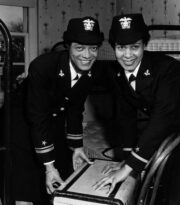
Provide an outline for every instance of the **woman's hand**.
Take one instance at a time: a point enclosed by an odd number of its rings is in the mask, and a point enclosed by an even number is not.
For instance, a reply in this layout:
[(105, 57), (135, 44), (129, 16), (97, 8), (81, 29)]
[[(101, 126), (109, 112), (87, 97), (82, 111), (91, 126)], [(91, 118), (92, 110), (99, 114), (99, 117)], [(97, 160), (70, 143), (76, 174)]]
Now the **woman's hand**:
[(102, 173), (106, 175), (112, 172), (116, 171), (120, 169), (124, 166), (125, 162), (126, 161), (123, 161), (118, 163), (116, 162), (111, 162), (104, 167), (102, 171)]
[(74, 170), (75, 170), (81, 166), (82, 166), (83, 163), (86, 162), (89, 164), (93, 164), (86, 155), (84, 151), (83, 147), (79, 147), (81, 148), (76, 148), (74, 149), (73, 158), (73, 166)]
[(46, 187), (48, 194), (51, 194), (61, 186), (62, 186), (64, 182), (63, 181), (60, 176), (59, 172), (58, 171), (54, 166), (53, 163), (52, 164), (46, 165)]
[(114, 189), (116, 184), (123, 181), (128, 177), (132, 170), (133, 169), (129, 166), (125, 164), (121, 167), (122, 168), (112, 171), (105, 175), (105, 177), (104, 177), (94, 184), (93, 186), (95, 190), (99, 190), (104, 188), (108, 186), (109, 186), (109, 190), (108, 190), (107, 194), (110, 194), (113, 190)]

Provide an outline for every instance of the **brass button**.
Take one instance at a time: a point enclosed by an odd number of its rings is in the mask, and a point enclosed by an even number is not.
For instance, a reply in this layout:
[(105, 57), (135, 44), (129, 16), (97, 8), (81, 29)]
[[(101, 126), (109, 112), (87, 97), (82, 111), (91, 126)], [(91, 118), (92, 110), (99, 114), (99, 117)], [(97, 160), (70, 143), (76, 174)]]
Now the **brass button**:
[(65, 109), (66, 108), (62, 107), (61, 106), (60, 111), (64, 111)]

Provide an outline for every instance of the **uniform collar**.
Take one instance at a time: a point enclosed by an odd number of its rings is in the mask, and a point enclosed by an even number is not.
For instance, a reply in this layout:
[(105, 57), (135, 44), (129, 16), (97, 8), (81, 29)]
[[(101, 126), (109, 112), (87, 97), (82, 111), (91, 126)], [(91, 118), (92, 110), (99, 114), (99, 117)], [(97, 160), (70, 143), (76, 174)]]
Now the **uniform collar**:
[(141, 62), (140, 62), (133, 72), (125, 71), (125, 74), (127, 78), (128, 80), (131, 74), (132, 74), (136, 77), (139, 70), (139, 68), (141, 64)]
[(76, 72), (77, 71), (73, 68), (75, 67), (73, 66), (71, 61), (69, 61), (70, 70), (71, 76), (71, 80), (75, 79), (78, 74), (79, 79), (81, 76), (81, 74)]

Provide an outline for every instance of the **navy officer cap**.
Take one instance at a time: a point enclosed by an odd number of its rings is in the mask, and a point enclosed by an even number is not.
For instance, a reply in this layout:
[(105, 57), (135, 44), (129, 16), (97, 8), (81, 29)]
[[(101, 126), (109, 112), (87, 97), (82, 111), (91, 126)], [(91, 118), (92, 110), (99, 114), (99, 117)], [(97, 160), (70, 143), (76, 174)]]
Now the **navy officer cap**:
[(100, 45), (104, 39), (104, 35), (100, 30), (98, 21), (92, 17), (88, 16), (87, 17), (79, 18), (74, 18), (69, 21), (67, 28), (67, 30), (65, 31), (63, 36), (64, 42), (69, 43), (74, 42), (86, 45)]
[(148, 28), (144, 21), (142, 14), (138, 13), (134, 13), (136, 14), (126, 14), (115, 16), (112, 21), (112, 23), (109, 34), (109, 41), (111, 45), (114, 45), (116, 43), (123, 45), (131, 44), (134, 43), (139, 40), (144, 38), (145, 36), (149, 35), (148, 30)]

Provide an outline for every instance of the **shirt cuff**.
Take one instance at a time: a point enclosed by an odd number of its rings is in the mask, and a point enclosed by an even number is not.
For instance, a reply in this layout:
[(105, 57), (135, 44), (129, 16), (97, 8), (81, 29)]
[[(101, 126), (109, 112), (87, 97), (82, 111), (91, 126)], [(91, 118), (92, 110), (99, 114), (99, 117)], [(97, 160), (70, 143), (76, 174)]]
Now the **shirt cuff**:
[(35, 148), (35, 151), (40, 162), (44, 163), (43, 164), (51, 162), (55, 160), (54, 153), (54, 146), (52, 145), (50, 146), (53, 148), (49, 149), (47, 148), (49, 147), (41, 148)]
[(47, 165), (54, 163), (56, 161), (55, 160), (48, 162), (42, 164)]

